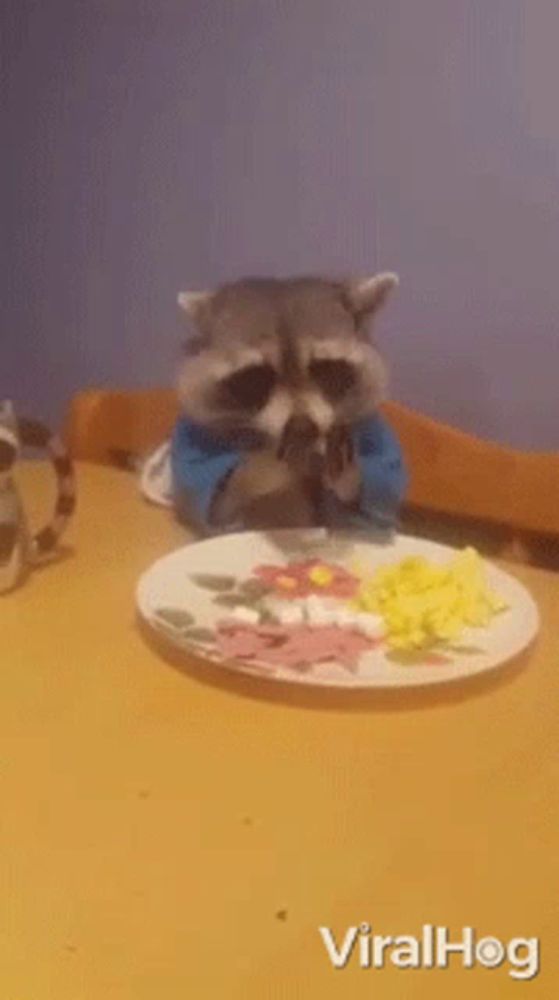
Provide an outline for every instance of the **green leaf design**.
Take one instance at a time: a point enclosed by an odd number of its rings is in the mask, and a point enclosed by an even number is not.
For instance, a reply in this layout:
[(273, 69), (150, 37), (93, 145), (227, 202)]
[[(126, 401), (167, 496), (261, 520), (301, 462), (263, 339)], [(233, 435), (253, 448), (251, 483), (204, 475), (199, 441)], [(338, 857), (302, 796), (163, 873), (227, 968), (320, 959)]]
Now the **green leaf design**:
[(251, 601), (256, 600), (261, 598), (269, 592), (271, 588), (261, 580), (253, 577), (239, 583), (239, 588), (238, 588), (244, 599), (247, 599)]
[(201, 588), (217, 592), (231, 591), (237, 583), (235, 577), (224, 575), (202, 574), (192, 574), (190, 578), (195, 584)]
[(193, 624), (195, 619), (189, 612), (183, 609), (175, 608), (166, 608), (158, 608), (155, 613), (158, 619), (175, 630), (181, 630), (187, 628)]
[(213, 644), (215, 641), (215, 635), (214, 631), (208, 628), (200, 627), (194, 627), (186, 630), (184, 634), (186, 638), (196, 643), (207, 644)]
[(243, 595), (237, 592), (228, 592), (215, 596), (212, 603), (219, 605), (220, 607), (231, 608), (242, 606), (249, 606), (249, 602), (243, 597)]
[(256, 609), (260, 611), (260, 624), (264, 625), (277, 624), (277, 620), (271, 612), (265, 607), (260, 608), (258, 605), (255, 605)]

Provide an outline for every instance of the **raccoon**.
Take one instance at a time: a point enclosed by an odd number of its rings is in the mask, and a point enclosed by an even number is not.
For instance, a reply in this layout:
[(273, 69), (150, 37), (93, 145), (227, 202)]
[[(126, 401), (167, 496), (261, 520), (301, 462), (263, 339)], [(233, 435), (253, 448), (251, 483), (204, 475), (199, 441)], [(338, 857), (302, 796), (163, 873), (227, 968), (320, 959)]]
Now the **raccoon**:
[(399, 282), (394, 273), (383, 273), (361, 281), (337, 281), (320, 278), (246, 279), (223, 286), (212, 292), (181, 292), (177, 302), (188, 315), (192, 329), (177, 384), (183, 415), (215, 438), (230, 442), (241, 454), (241, 459), (226, 479), (212, 505), (211, 519), (217, 526), (240, 520), (247, 527), (267, 528), (305, 526), (320, 523), (319, 509), (325, 491), (333, 493), (342, 503), (351, 505), (359, 495), (361, 473), (355, 454), (352, 428), (375, 413), (387, 390), (387, 366), (368, 334), (369, 322)]

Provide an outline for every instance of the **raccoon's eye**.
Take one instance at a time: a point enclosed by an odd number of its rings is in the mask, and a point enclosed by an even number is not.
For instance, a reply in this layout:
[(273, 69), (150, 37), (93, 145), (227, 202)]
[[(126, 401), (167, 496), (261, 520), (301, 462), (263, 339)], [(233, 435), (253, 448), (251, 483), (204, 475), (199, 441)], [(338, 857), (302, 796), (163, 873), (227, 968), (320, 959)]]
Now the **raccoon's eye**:
[(312, 360), (309, 367), (309, 372), (312, 378), (326, 397), (333, 401), (341, 400), (356, 384), (357, 374), (354, 366), (343, 359), (325, 359)]
[(255, 364), (246, 367), (225, 378), (221, 383), (221, 387), (224, 402), (248, 410), (259, 410), (267, 403), (277, 380), (277, 376), (273, 366), (266, 364)]

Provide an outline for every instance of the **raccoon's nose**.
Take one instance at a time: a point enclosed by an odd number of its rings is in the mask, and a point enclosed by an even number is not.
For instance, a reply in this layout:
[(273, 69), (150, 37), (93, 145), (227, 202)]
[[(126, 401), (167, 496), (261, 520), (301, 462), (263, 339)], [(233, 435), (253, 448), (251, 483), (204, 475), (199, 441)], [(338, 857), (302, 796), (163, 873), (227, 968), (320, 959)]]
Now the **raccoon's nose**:
[(319, 429), (309, 416), (299, 415), (290, 418), (285, 427), (278, 449), (278, 457), (289, 462), (296, 462), (307, 457), (319, 435)]
[(302, 447), (307, 447), (314, 443), (319, 435), (319, 429), (313, 420), (308, 415), (297, 415), (290, 418), (285, 429), (285, 436), (293, 441), (299, 442)]

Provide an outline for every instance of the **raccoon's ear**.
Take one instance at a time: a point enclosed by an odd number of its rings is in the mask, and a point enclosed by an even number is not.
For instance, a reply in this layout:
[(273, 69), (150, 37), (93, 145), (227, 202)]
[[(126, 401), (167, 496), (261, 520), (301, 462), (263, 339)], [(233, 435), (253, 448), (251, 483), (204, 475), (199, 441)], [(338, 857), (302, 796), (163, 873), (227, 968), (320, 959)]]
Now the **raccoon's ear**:
[(210, 301), (212, 297), (212, 293), (208, 291), (184, 291), (178, 293), (177, 300), (178, 304), (194, 322), (198, 319), (203, 309)]
[(383, 272), (372, 277), (351, 282), (346, 286), (346, 288), (350, 305), (356, 316), (363, 317), (377, 311), (384, 305), (390, 293), (399, 283), (399, 277), (393, 272)]

